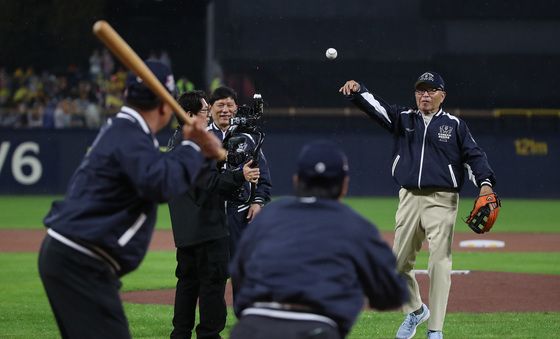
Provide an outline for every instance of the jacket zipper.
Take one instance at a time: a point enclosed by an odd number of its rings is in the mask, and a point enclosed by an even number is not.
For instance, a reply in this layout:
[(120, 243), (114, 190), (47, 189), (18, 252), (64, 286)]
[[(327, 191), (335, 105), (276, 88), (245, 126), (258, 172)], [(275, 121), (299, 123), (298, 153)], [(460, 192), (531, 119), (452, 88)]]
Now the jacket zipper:
[[(421, 181), (423, 165), (424, 152), (425, 146), (425, 140), (429, 123), (427, 124), (424, 123), (425, 127), (423, 138), (421, 154), (420, 164), (418, 180), (418, 188), (421, 189), (421, 184), (420, 186)], [(423, 116), (419, 117), (423, 120)], [(420, 114), (424, 114), (422, 113), (420, 112)]]

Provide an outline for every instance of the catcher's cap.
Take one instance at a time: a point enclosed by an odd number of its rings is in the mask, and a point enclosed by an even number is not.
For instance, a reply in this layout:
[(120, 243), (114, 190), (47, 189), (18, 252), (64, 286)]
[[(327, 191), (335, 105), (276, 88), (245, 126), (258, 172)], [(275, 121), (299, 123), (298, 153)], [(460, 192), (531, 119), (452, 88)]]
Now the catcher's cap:
[(428, 71), (419, 76), (419, 77), (415, 83), (415, 90), (419, 85), (424, 84), (430, 87), (430, 88), (434, 88), (442, 90), (445, 90), (445, 84), (443, 78), (438, 74), (434, 72)]
[(299, 155), (297, 173), (299, 178), (303, 180), (320, 179), (334, 180), (343, 178), (347, 175), (349, 167), (346, 155), (338, 145), (332, 142), (324, 140), (309, 142), (302, 149)]
[[(155, 100), (156, 96), (144, 83), (142, 79), (130, 71), (127, 77), (126, 82), (126, 98), (136, 101), (147, 102), (151, 102)], [(156, 77), (173, 96), (175, 93), (175, 83), (173, 75), (170, 69), (163, 63), (156, 61), (146, 61), (145, 63), (148, 68), (153, 72)]]

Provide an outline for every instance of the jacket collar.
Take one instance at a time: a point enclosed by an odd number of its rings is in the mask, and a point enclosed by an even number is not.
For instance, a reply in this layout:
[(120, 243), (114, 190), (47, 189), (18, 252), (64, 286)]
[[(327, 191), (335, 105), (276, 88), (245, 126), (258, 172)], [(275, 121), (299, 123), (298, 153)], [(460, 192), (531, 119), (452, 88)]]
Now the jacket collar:
[(127, 106), (122, 106), (120, 112), (115, 116), (118, 118), (124, 118), (138, 123), (142, 130), (153, 139), (154, 145), (157, 149), (159, 146), (159, 142), (151, 132), (145, 120), (142, 115), (132, 108)]
[[(120, 114), (125, 114), (133, 118), (138, 122), (141, 127), (146, 134), (151, 134), (150, 130), (146, 122), (142, 116), (135, 110), (132, 108), (127, 106), (123, 106), (120, 111), (117, 115), (118, 118)], [(127, 117), (120, 116), (120, 117), (127, 118)]]
[[(443, 110), (440, 106), (440, 109), (432, 116), (438, 116), (442, 114), (443, 113), (445, 112)], [(421, 116), (424, 114), (418, 109), (417, 108), (416, 113), (419, 115), (417, 116)]]

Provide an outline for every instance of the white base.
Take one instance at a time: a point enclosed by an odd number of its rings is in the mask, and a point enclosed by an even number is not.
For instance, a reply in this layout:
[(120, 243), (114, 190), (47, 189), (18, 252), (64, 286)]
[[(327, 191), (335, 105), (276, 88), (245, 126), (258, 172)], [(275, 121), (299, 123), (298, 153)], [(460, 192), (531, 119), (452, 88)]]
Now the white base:
[(501, 248), (505, 247), (505, 243), (504, 241), (496, 240), (464, 240), (459, 243), (459, 246), (465, 248)]
[[(470, 270), (452, 270), (451, 273), (453, 275), (465, 275), (470, 273)], [(413, 270), (413, 273), (418, 274), (428, 274), (428, 270)]]

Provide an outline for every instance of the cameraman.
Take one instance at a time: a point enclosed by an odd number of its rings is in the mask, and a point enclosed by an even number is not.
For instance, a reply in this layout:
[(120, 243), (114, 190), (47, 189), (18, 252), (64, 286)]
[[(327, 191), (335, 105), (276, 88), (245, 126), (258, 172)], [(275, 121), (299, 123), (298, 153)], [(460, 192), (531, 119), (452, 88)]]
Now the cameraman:
[[(230, 257), (235, 253), (236, 245), (241, 236), (241, 234), (246, 227), (260, 211), (264, 205), (270, 201), (271, 189), (271, 182), (269, 169), (264, 154), (260, 151), (259, 167), (260, 171), (260, 175), (256, 183), (256, 188), (254, 197), (247, 203), (244, 202), (250, 197), (250, 184), (246, 182), (243, 186), (238, 195), (227, 200), (227, 211), (230, 234)], [(212, 121), (208, 128), (211, 131), (219, 138), (223, 141), (230, 127), (230, 119), (234, 117), (238, 109), (237, 100), (237, 94), (233, 89), (224, 86), (214, 90), (209, 99), (211, 117)], [(257, 144), (248, 133), (247, 138), (251, 138), (253, 145)]]
[[(227, 217), (224, 210), (225, 198), (240, 188), (244, 182), (258, 175), (258, 169), (250, 168), (249, 164), (245, 165), (242, 171), (217, 170), (216, 161), (207, 161), (193, 185), (185, 194), (176, 197), (169, 201), (169, 208), (176, 251), (177, 264), (175, 274), (177, 279), (174, 309), (172, 338), (190, 338), (194, 328), (198, 338), (220, 338), (219, 334), (225, 327), (227, 310), (224, 298), (225, 288), (228, 276), (229, 244)], [(184, 110), (194, 116), (206, 117), (209, 111), (204, 91), (191, 91), (184, 94), (177, 100)], [(168, 149), (173, 152), (177, 145), (182, 144), (181, 125), (169, 141)], [(197, 299), (199, 307), (199, 325), (195, 327)]]

